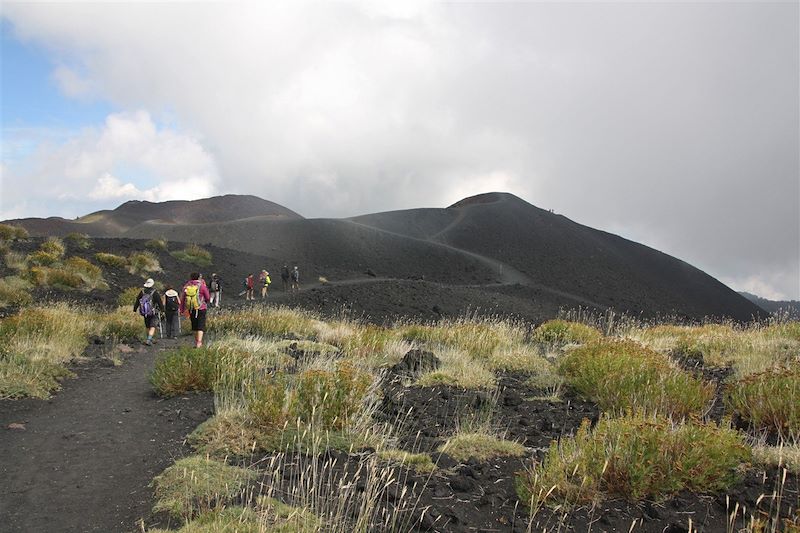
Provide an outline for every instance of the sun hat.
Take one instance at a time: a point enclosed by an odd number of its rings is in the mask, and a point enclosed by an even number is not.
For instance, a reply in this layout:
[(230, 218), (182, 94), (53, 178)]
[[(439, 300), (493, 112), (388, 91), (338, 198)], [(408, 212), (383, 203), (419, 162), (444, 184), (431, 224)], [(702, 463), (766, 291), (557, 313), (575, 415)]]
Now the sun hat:
[(153, 287), (154, 283), (154, 281), (152, 278), (148, 278), (144, 283), (143, 287), (148, 288)]

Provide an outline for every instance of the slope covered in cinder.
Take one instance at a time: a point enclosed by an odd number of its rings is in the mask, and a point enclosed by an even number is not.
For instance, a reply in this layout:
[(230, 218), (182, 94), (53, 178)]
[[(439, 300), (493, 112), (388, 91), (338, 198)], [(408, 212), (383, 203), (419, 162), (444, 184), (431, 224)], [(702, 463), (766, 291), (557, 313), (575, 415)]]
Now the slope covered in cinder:
[(743, 321), (764, 312), (717, 280), (685, 262), (638, 243), (576, 223), (563, 216), (540, 209), (508, 193), (491, 193), (467, 198), (443, 210), (411, 210), (367, 215), (356, 219), (361, 223), (396, 232), (409, 227), (408, 232), (418, 238), (424, 238), (495, 259), (528, 276), (530, 285), (547, 287), (583, 297), (602, 306), (607, 306), (633, 313), (682, 315), (688, 317), (727, 316)]
[(95, 236), (111, 237), (122, 235), (139, 225), (151, 221), (174, 225), (213, 223), (218, 223), (254, 217), (265, 217), (278, 220), (290, 220), (303, 219), (299, 214), (278, 204), (250, 195), (225, 195), (200, 200), (156, 202), (142, 201), (129, 201), (112, 210), (102, 210), (71, 220), (55, 217), (43, 219), (28, 218), (11, 221), (24, 227), (33, 235), (39, 236), (58, 235), (65, 235), (71, 232), (80, 232)]

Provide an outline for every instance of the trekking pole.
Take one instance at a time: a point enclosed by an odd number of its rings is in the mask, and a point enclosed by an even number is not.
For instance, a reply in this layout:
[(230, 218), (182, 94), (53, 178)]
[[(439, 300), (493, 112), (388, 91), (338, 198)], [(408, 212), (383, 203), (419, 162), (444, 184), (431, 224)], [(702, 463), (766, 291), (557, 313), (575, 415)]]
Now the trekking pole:
[(158, 314), (159, 318), (159, 328), (160, 338), (163, 339), (163, 334), (162, 319), (163, 315), (160, 313)]

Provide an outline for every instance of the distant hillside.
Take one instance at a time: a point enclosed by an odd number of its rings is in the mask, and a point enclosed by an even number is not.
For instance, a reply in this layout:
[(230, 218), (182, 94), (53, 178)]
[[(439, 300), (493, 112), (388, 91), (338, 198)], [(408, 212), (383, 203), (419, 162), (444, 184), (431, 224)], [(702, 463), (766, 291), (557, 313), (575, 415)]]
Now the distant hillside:
[(780, 313), (786, 314), (791, 318), (800, 319), (800, 301), (778, 301), (766, 299), (750, 293), (742, 291), (738, 294), (740, 294), (766, 311), (773, 314)]
[[(344, 219), (304, 219), (290, 210), (252, 196), (226, 196), (192, 202), (128, 202), (114, 210), (94, 213), (73, 222), (56, 219), (15, 221), (36, 234), (61, 234), (77, 230), (91, 235), (136, 238), (164, 237), (172, 242), (206, 243), (270, 258), (270, 269), (282, 263), (303, 265), (305, 271), (352, 281), (363, 279), (385, 283), (423, 281), (431, 294), (446, 294), (431, 287), (430, 283), (460, 291), (467, 300), (474, 297), (476, 306), (487, 304), (531, 308), (523, 301), (533, 301), (538, 309), (586, 307), (600, 310), (611, 309), (647, 317), (673, 315), (694, 320), (709, 316), (748, 320), (765, 311), (710, 276), (680, 260), (618, 236), (575, 223), (568, 218), (545, 211), (507, 193), (491, 193), (469, 197), (444, 209), (414, 209), (379, 213)], [(396, 292), (341, 290), (339, 296), (395, 298)], [(414, 285), (414, 298), (422, 298), (420, 286)], [(475, 297), (475, 290), (486, 297)]]
[(302, 219), (300, 215), (278, 204), (250, 195), (227, 195), (190, 201), (172, 201), (157, 203), (145, 201), (129, 201), (112, 210), (105, 210), (92, 213), (74, 220), (69, 220), (58, 217), (43, 219), (30, 218), (9, 221), (24, 226), (34, 236), (62, 236), (72, 232), (86, 233), (92, 236), (112, 237), (124, 235), (139, 225), (151, 222), (174, 225), (218, 223), (255, 217), (264, 217), (277, 220), (287, 220)]

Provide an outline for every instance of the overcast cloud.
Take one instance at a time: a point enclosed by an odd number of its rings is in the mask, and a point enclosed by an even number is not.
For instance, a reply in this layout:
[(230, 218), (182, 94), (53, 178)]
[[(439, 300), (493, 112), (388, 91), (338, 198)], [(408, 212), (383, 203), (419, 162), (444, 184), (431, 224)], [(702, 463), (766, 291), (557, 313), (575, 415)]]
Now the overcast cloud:
[[(774, 298), (800, 298), (799, 4), (714, 3), (600, 4), (507, 3), (443, 4), (404, 2), (382, 3), (276, 3), (64, 4), (52, 5), (3, 3), (3, 13), (20, 39), (48, 47), (54, 60), (53, 79), (68, 98), (110, 101), (118, 111), (90, 130), (59, 132), (22, 132), (4, 137), (1, 216), (83, 214), (89, 206), (112, 207), (128, 198), (167, 199), (227, 193), (254, 193), (311, 217), (342, 216), (420, 206), (444, 206), (470, 194), (501, 189), (590, 226), (615, 232), (684, 259), (737, 288)], [(39, 179), (36, 198), (19, 185)]]

